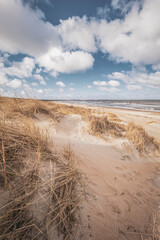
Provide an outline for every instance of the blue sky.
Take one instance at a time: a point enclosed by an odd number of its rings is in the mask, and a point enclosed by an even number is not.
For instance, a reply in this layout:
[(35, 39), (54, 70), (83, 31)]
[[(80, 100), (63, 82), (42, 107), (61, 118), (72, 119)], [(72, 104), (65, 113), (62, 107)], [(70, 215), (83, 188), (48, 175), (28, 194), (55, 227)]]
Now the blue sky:
[(0, 95), (5, 96), (9, 96), (26, 97), (27, 95), (42, 99), (153, 99), (160, 99), (160, 0), (107, 0), (28, 0), (0, 0)]

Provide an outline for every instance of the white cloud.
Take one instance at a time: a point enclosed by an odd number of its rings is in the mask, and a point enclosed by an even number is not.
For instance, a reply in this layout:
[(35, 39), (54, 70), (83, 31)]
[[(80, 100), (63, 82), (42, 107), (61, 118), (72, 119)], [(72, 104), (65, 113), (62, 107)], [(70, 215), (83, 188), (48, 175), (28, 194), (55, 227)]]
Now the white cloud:
[(59, 34), (60, 34), (63, 40), (64, 44), (67, 44), (69, 48), (74, 49), (75, 49), (79, 48), (89, 52), (95, 52), (97, 49), (94, 36), (94, 25), (92, 22), (88, 22), (87, 17), (85, 16), (81, 18), (79, 17), (75, 17), (69, 18), (66, 20), (60, 20), (60, 24), (58, 27)]
[(120, 91), (120, 90), (114, 87), (109, 88), (107, 87), (100, 86), (99, 88), (98, 86), (98, 90), (106, 92), (111, 92), (109, 93), (116, 92)]
[(37, 86), (39, 85), (35, 82), (32, 82), (31, 85), (33, 86)]
[(98, 7), (97, 10), (97, 15), (102, 18), (106, 18), (109, 17), (110, 8), (109, 8), (107, 4), (103, 7)]
[(120, 83), (119, 82), (114, 80), (110, 80), (108, 83), (108, 85), (112, 87), (116, 87), (120, 86)]
[(111, 74), (108, 75), (108, 78), (112, 79), (121, 80), (125, 82), (126, 84), (131, 85), (142, 85), (150, 87), (160, 87), (160, 71), (148, 73), (145, 69), (145, 71), (140, 71), (136, 69), (134, 69), (131, 71), (115, 72)]
[[(55, 27), (51, 23), (44, 21), (44, 14), (38, 8), (34, 11), (27, 3), (23, 5), (21, 0), (7, 0), (3, 1), (0, 1), (0, 50), (8, 52), (12, 54), (25, 53), (35, 58), (36, 62), (42, 67), (45, 67), (50, 73), (56, 77), (60, 73), (70, 73), (78, 71), (85, 71), (93, 66), (94, 59), (92, 55), (86, 52), (82, 51), (70, 51), (76, 48), (73, 45), (70, 50), (69, 44), (70, 45), (69, 39), (64, 40), (64, 44), (60, 39), (59, 33), (65, 36), (65, 32), (67, 29), (66, 36), (70, 36), (68, 30), (72, 34), (71, 38), (76, 45), (79, 44), (81, 45), (78, 47), (85, 49), (83, 50), (88, 50), (86, 44), (91, 48), (92, 42), (94, 46), (94, 40), (92, 40), (92, 36), (88, 38), (89, 34), (88, 30), (90, 27), (87, 22), (87, 18), (74, 18), (73, 20), (69, 19), (60, 24), (60, 25)], [(22, 75), (22, 73), (13, 69), (8, 69), (11, 75), (14, 71), (15, 76)], [(82, 31), (78, 32), (79, 26), (76, 30), (77, 23), (81, 25)], [(64, 46), (67, 47), (68, 51), (64, 50)], [(73, 30), (70, 21), (73, 22)], [(77, 32), (78, 36), (74, 38)], [(40, 71), (36, 70), (36, 74)], [(79, 43), (77, 43), (79, 38)]]
[(5, 73), (4, 73), (0, 71), (0, 85), (3, 85), (7, 83), (8, 82), (8, 78), (6, 77)]
[(69, 88), (70, 91), (75, 91), (75, 88)]
[(86, 86), (90, 89), (93, 87), (90, 85)]
[(119, 8), (120, 0), (112, 0), (111, 3), (112, 7), (116, 9)]
[(42, 68), (36, 68), (36, 72), (35, 70), (36, 74), (39, 74), (42, 70)]
[(107, 82), (105, 81), (93, 81), (93, 84), (96, 86), (107, 86)]
[(47, 51), (50, 46), (57, 46), (59, 43), (58, 36), (56, 32), (56, 28), (48, 22), (44, 21), (44, 15), (41, 10), (38, 9), (34, 10), (30, 8), (28, 4), (23, 4), (21, 0), (6, 0), (4, 1), (0, 1), (0, 37), (1, 35), (0, 42), (0, 50), (12, 53), (13, 54), (21, 53), (25, 53), (34, 56), (38, 56)]
[[(111, 5), (115, 8), (119, 8), (123, 13), (123, 19), (121, 18), (108, 21), (104, 19), (100, 21), (93, 19), (89, 20), (85, 17), (82, 18), (76, 17), (69, 18), (68, 20), (62, 21), (59, 27), (59, 32), (62, 36), (64, 43), (71, 48), (79, 48), (85, 51), (96, 51), (96, 48), (98, 48), (105, 53), (109, 53), (110, 58), (119, 62), (129, 62), (135, 65), (142, 64), (155, 64), (160, 63), (160, 46), (159, 42), (160, 36), (160, 23), (159, 19), (160, 1), (156, 0), (151, 1), (149, 0), (144, 0), (141, 2), (135, 1), (131, 1), (126, 4), (126, 1), (121, 0), (113, 0)], [(102, 9), (98, 9), (103, 13)], [(95, 45), (95, 37), (97, 41)]]
[(142, 88), (140, 85), (127, 85), (128, 90), (138, 90)]
[(39, 80), (40, 84), (42, 85), (46, 85), (46, 83), (43, 77), (44, 76), (42, 76), (39, 74), (34, 74), (34, 76), (33, 77), (38, 80)]
[[(8, 55), (0, 56), (0, 84), (4, 85), (11, 82), (7, 79), (7, 75), (20, 78), (31, 77), (36, 63), (35, 75), (39, 75), (40, 84), (45, 85), (46, 83), (41, 77), (40, 73), (42, 69), (55, 77), (60, 73), (70, 73), (82, 71), (92, 68), (94, 59), (91, 53), (99, 50), (109, 55), (110, 59), (120, 62), (129, 62), (136, 66), (150, 64), (156, 72), (150, 73), (141, 70), (126, 72), (116, 72), (110, 75), (110, 81), (94, 81), (94, 85), (101, 87), (111, 86), (104, 89), (111, 89), (119, 86), (118, 80), (122, 80), (128, 85), (143, 85), (153, 87), (159, 87), (160, 67), (160, 20), (159, 16), (160, 4), (160, 0), (143, 0), (141, 7), (138, 1), (132, 1), (123, 8), (122, 7), (126, 1), (122, 0), (112, 0), (112, 7), (123, 12), (123, 18), (116, 19), (108, 21), (105, 19), (97, 20), (96, 18), (78, 17), (73, 17), (66, 20), (61, 20), (59, 25), (56, 26), (46, 21), (43, 12), (37, 8), (33, 10), (28, 3), (23, 4), (21, 0), (6, 0), (0, 2), (0, 50), (12, 54), (24, 53), (31, 57), (26, 57), (20, 62), (9, 63), (8, 61)], [(107, 14), (107, 10), (99, 9), (100, 13)], [(9, 64), (8, 68), (2, 62)]]
[(100, 46), (103, 52), (109, 53), (111, 58), (117, 61), (124, 62), (130, 62), (134, 64), (156, 64), (160, 59), (160, 46), (159, 42), (160, 34), (160, 23), (159, 19), (160, 1), (156, 0), (151, 1), (149, 0), (144, 0), (142, 9), (140, 10), (136, 0), (132, 6), (131, 11), (125, 15), (124, 20), (117, 19), (109, 22), (102, 20), (97, 26), (97, 35), (101, 41)]
[(70, 52), (68, 51), (64, 52), (60, 49), (56, 48), (54, 48), (50, 50), (50, 51), (38, 58), (38, 61), (40, 65), (46, 67), (47, 70), (49, 71), (53, 71), (54, 73), (58, 72), (63, 73), (69, 73), (81, 71), (84, 71), (92, 67), (94, 62), (94, 59), (91, 54), (81, 51)]
[(41, 81), (43, 80), (43, 77), (39, 74), (34, 74), (33, 77), (38, 80)]
[(18, 88), (20, 88), (22, 85), (22, 81), (18, 79), (14, 79), (14, 80), (9, 81), (5, 84), (8, 86), (15, 89)]
[(111, 79), (114, 78), (112, 79), (124, 80), (125, 78), (125, 74), (121, 72), (115, 72), (113, 73), (108, 75), (107, 77), (110, 79)]
[(35, 62), (34, 62), (33, 58), (26, 57), (20, 62), (13, 62), (11, 65), (11, 67), (3, 67), (1, 70), (7, 74), (11, 76), (15, 76), (21, 78), (28, 77), (32, 76), (32, 72), (35, 66)]
[(39, 82), (41, 83), (39, 84), (43, 85), (47, 85), (45, 80), (43, 80)]
[(42, 89), (38, 89), (37, 92), (41, 94), (43, 93), (43, 90)]
[(56, 85), (60, 86), (61, 88), (65, 87), (65, 85), (62, 81), (58, 81), (57, 83), (56, 81)]
[(4, 91), (1, 87), (0, 89), (0, 93), (3, 94), (4, 92)]
[(160, 63), (158, 64), (156, 64), (152, 66), (152, 69), (156, 71), (160, 71)]

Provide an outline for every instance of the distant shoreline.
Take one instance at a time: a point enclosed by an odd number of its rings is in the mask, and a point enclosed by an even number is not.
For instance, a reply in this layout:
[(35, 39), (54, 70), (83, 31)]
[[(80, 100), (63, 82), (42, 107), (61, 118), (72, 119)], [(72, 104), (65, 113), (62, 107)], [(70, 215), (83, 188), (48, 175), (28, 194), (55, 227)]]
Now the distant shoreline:
[[(109, 109), (115, 109), (120, 110), (133, 111), (154, 113), (160, 113), (160, 109), (157, 110), (151, 109), (146, 109), (140, 108), (142, 109), (128, 107), (118, 106), (106, 106), (98, 104), (94, 104), (94, 100), (93, 103), (88, 104), (88, 102), (86, 101), (80, 100), (82, 101), (78, 101), (74, 100), (76, 101), (68, 100), (70, 101), (64, 100), (50, 100), (52, 101), (57, 103), (57, 102), (61, 103), (66, 104), (84, 107), (93, 107)], [(102, 100), (105, 101), (113, 101), (115, 100)], [(151, 100), (154, 101), (159, 101), (159, 105), (160, 103), (160, 100)], [(128, 101), (132, 101), (130, 100), (125, 100)], [(144, 100), (142, 101), (146, 101), (148, 100)], [(117, 100), (114, 101), (118, 101), (119, 100)], [(152, 101), (150, 100), (149, 100), (147, 101)], [(160, 105), (158, 107), (160, 108)], [(90, 101), (89, 99), (88, 101)], [(139, 101), (138, 99), (137, 101)]]

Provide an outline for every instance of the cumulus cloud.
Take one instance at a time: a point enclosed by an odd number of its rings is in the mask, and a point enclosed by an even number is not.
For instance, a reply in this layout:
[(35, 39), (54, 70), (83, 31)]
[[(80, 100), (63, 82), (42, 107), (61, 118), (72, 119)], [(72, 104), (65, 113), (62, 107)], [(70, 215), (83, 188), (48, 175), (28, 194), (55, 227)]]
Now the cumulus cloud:
[(39, 85), (35, 82), (32, 82), (31, 85), (35, 87)]
[(40, 84), (42, 85), (46, 85), (46, 83), (43, 77), (44, 76), (42, 76), (39, 74), (34, 74), (33, 77), (38, 80), (39, 80)]
[(113, 80), (109, 80), (111, 81), (106, 82), (108, 81), (93, 81), (93, 84), (96, 86), (105, 86), (116, 87), (120, 86), (120, 85), (119, 81)]
[(109, 80), (111, 81), (106, 82), (108, 81), (93, 81), (93, 83), (96, 87), (97, 85), (98, 90), (104, 92), (109, 92), (111, 93), (120, 91), (117, 87), (121, 86), (120, 85), (120, 83), (118, 81), (114, 80)]
[(42, 89), (38, 89), (37, 92), (41, 94), (43, 93), (43, 90)]
[(8, 78), (6, 77), (5, 73), (0, 71), (0, 85), (4, 85), (8, 82)]
[(15, 89), (18, 88), (20, 88), (22, 85), (22, 81), (18, 79), (14, 79), (14, 80), (9, 81), (5, 84), (8, 86)]
[[(67, 19), (69, 20), (61, 21), (59, 28), (59, 32), (62, 36), (64, 43), (69, 44), (70, 48), (79, 48), (86, 51), (95, 51), (98, 49), (105, 53), (109, 54), (110, 59), (115, 60), (118, 62), (129, 62), (135, 65), (142, 64), (155, 64), (160, 63), (160, 46), (159, 42), (160, 34), (160, 23), (159, 18), (160, 0), (155, 0), (151, 1), (149, 0), (145, 0), (140, 2), (136, 1), (130, 1), (126, 6), (126, 1), (113, 0), (111, 5), (115, 8), (122, 8), (125, 13), (123, 17), (108, 21), (104, 19), (100, 20), (94, 19), (88, 20), (85, 16), (84, 18), (74, 17)], [(124, 10), (124, 5), (127, 8)]]
[(64, 44), (67, 44), (69, 48), (74, 49), (75, 49), (79, 48), (89, 52), (95, 52), (97, 49), (94, 34), (94, 24), (91, 20), (89, 23), (86, 16), (85, 16), (81, 18), (79, 17), (73, 17), (66, 20), (60, 20), (60, 24), (58, 27), (59, 34), (60, 34), (63, 40)]
[(70, 91), (75, 91), (75, 88), (69, 88)]
[(40, 65), (46, 67), (47, 70), (50, 71), (65, 73), (69, 73), (81, 71), (84, 71), (92, 67), (94, 62), (94, 59), (91, 54), (81, 51), (77, 51), (73, 52), (67, 51), (63, 52), (62, 50), (57, 48), (54, 48), (50, 50), (50, 51), (38, 58), (38, 61)]
[(39, 74), (34, 74), (34, 76), (33, 77), (38, 80), (41, 81), (43, 80), (43, 77)]
[(19, 78), (29, 77), (32, 76), (32, 72), (35, 66), (35, 62), (34, 62), (33, 58), (26, 57), (20, 62), (15, 62), (14, 60), (13, 64), (12, 62), (10, 67), (4, 67), (0, 70), (2, 71), (6, 74), (10, 75), (11, 76), (15, 76)]
[(58, 81), (57, 83), (56, 81), (56, 85), (60, 86), (62, 88), (66, 87), (65, 86), (65, 85), (62, 81)]
[(160, 63), (158, 64), (156, 64), (152, 66), (152, 69), (156, 71), (160, 71)]
[(99, 85), (98, 90), (105, 92), (110, 92), (111, 93), (120, 91), (120, 90), (114, 87), (108, 88), (110, 87), (106, 87), (100, 86)]
[(108, 75), (108, 78), (112, 79), (121, 80), (125, 82), (125, 83), (130, 85), (133, 84), (133, 85), (135, 84), (142, 85), (150, 87), (160, 87), (160, 71), (148, 73), (147, 71), (139, 71), (135, 69), (134, 69), (131, 71), (115, 72), (111, 74)]
[(97, 29), (97, 33), (99, 37), (101, 50), (109, 53), (111, 58), (119, 62), (130, 62), (134, 64), (154, 64), (160, 61), (160, 46), (159, 42), (160, 34), (160, 23), (159, 18), (160, 0), (154, 0), (152, 1), (148, 0), (144, 0), (142, 9), (140, 11), (137, 1), (134, 2), (131, 9), (125, 17), (124, 20), (118, 19), (109, 22), (102, 20)]
[(127, 89), (130, 90), (138, 90), (142, 88), (140, 85), (127, 85)]
[(43, 68), (36, 68), (35, 74), (36, 73), (37, 74), (41, 73), (42, 69)]
[(103, 7), (98, 7), (97, 10), (97, 15), (101, 18), (108, 18), (109, 17), (110, 9), (107, 4)]
[(0, 37), (1, 35), (0, 42), (0, 50), (12, 53), (13, 54), (21, 53), (25, 53), (34, 56), (38, 56), (45, 52), (52, 46), (57, 46), (59, 43), (58, 37), (56, 32), (56, 28), (48, 22), (44, 21), (44, 14), (38, 9), (34, 10), (27, 4), (24, 5), (21, 0), (6, 0), (4, 1), (0, 1)]
[(96, 86), (107, 86), (107, 82), (105, 81), (93, 81), (93, 84)]
[[(120, 85), (119, 80), (124, 81), (129, 88), (135, 86), (149, 86), (155, 88), (160, 86), (160, 22), (159, 20), (160, 0), (143, 0), (140, 7), (139, 1), (130, 1), (125, 10), (121, 7), (127, 2), (124, 0), (112, 0), (111, 4), (114, 9), (121, 9), (123, 17), (112, 20), (101, 19), (82, 17), (72, 17), (65, 20), (61, 20), (59, 25), (56, 26), (46, 21), (44, 13), (38, 8), (34, 9), (27, 3), (21, 0), (6, 0), (0, 2), (0, 51), (7, 52), (5, 56), (0, 56), (0, 85), (12, 84), (7, 77), (8, 75), (13, 77), (20, 78), (31, 77), (34, 69), (36, 67), (34, 74), (42, 85), (45, 85), (46, 83), (40, 74), (42, 69), (55, 77), (60, 73), (71, 73), (83, 71), (92, 68), (94, 61), (92, 54), (98, 50), (108, 55), (110, 59), (120, 62), (130, 62), (135, 66), (139, 66), (150, 64), (155, 72), (148, 73), (144, 71), (136, 70), (120, 72), (115, 72), (108, 77), (111, 81), (93, 81), (94, 85), (106, 91), (113, 91)], [(8, 54), (14, 54), (23, 53), (28, 55), (20, 62), (8, 63)], [(103, 14), (105, 10), (99, 9)]]
[(112, 87), (116, 87), (120, 86), (120, 83), (119, 82), (114, 80), (110, 80), (108, 83), (108, 85)]
[[(66, 20), (58, 26), (55, 26), (49, 22), (45, 21), (45, 17), (41, 10), (38, 9), (34, 10), (27, 3), (23, 4), (21, 0), (7, 0), (3, 1), (0, 1), (0, 50), (8, 52), (12, 54), (23, 53), (27, 54), (35, 58), (37, 62), (41, 67), (45, 67), (53, 75), (56, 77), (58, 72), (66, 73), (70, 73), (78, 71), (83, 71), (88, 69), (92, 67), (94, 60), (92, 55), (83, 51), (71, 51), (78, 47), (78, 46), (84, 50), (89, 50), (87, 46), (85, 48), (85, 44), (92, 48), (91, 46), (94, 41), (92, 37), (88, 38), (89, 35), (87, 31), (90, 26), (87, 27), (88, 24), (85, 18), (80, 19), (76, 18), (72, 20), (70, 19)], [(65, 38), (70, 35), (72, 34), (71, 38), (73, 42), (72, 46), (67, 51), (63, 49), (66, 45), (70, 46), (70, 40)], [(83, 29), (84, 34), (81, 32), (77, 32), (76, 27), (77, 20), (81, 27), (82, 31)], [(64, 37), (64, 43), (61, 41)], [(71, 22), (75, 22), (72, 24)]]

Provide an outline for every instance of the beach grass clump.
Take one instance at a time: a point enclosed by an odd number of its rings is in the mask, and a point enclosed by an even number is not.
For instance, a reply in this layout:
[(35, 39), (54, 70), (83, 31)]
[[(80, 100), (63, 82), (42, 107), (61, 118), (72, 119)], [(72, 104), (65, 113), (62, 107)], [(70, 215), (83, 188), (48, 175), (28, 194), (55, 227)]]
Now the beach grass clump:
[(42, 114), (47, 116), (51, 118), (55, 121), (59, 121), (63, 116), (64, 115), (60, 113), (58, 109), (58, 104), (50, 103), (48, 101), (44, 101), (35, 99), (23, 99), (9, 98), (5, 98), (1, 97), (0, 100), (0, 109), (1, 115), (7, 119), (15, 119), (18, 117), (23, 116), (31, 118), (37, 118), (38, 113), (39, 114)]
[(82, 119), (86, 119), (88, 115), (91, 115), (92, 111), (91, 109), (80, 107), (61, 104), (55, 104), (54, 106), (52, 105), (53, 108), (58, 112), (65, 115), (74, 114), (78, 114), (82, 116)]
[[(0, 162), (1, 166), (0, 175), (1, 180), (5, 178), (9, 179), (11, 177), (15, 175), (15, 171), (23, 165), (23, 160), (26, 156), (36, 154), (34, 155), (39, 156), (39, 161), (38, 159), (39, 162), (43, 156), (44, 158), (44, 153), (48, 157), (50, 152), (49, 149), (48, 144), (45, 139), (43, 139), (41, 135), (38, 127), (29, 119), (23, 118), (19, 118), (20, 122), (16, 121), (6, 121), (1, 120), (0, 123), (0, 144), (1, 148), (0, 153)], [(4, 173), (4, 167), (5, 169), (5, 176)]]
[(72, 228), (76, 220), (75, 218), (78, 202), (77, 187), (79, 176), (75, 163), (75, 158), (70, 148), (66, 148), (62, 151), (58, 152), (54, 151), (52, 144), (49, 142), (45, 136), (41, 134), (40, 130), (35, 124), (32, 118), (26, 113), (24, 114), (18, 114), (11, 118), (10, 116), (4, 115), (0, 120), (0, 192), (1, 196), (0, 205), (0, 239), (12, 240), (23, 239), (53, 239), (52, 231), (55, 230), (65, 238), (72, 235)]
[(110, 113), (107, 114), (107, 115), (110, 122), (121, 122), (122, 120), (118, 118), (116, 114)]
[(141, 153), (143, 152), (158, 151), (160, 150), (160, 146), (159, 145), (153, 137), (149, 136), (147, 132), (145, 131), (143, 127), (136, 125), (135, 124), (131, 122), (130, 124), (129, 122), (126, 128), (126, 136), (135, 146), (137, 150)]
[(117, 137), (121, 137), (123, 136), (124, 128), (120, 124), (111, 122), (108, 120), (107, 116), (100, 117), (92, 116), (89, 119), (88, 123), (89, 125), (89, 133), (94, 135), (103, 136), (109, 135), (112, 136)]
[(32, 203), (33, 198), (37, 193), (37, 188), (39, 181), (39, 167), (41, 161), (47, 161), (52, 160), (53, 162), (55, 158), (49, 148), (47, 141), (42, 137), (38, 128), (34, 124), (30, 119), (25, 120), (18, 123), (17, 121), (0, 121), (0, 188), (0, 192), (3, 192), (5, 198), (1, 198), (5, 203), (0, 208), (0, 239), (24, 239), (31, 238), (37, 235), (42, 234), (40, 228), (36, 222), (29, 210), (29, 208)]
[[(55, 176), (54, 192), (51, 192), (53, 205), (54, 207), (52, 213), (52, 218), (54, 221), (55, 225), (57, 225), (58, 231), (59, 233), (63, 233), (66, 238), (71, 236), (73, 227), (76, 220), (75, 215), (79, 202), (79, 198), (77, 194), (77, 187), (79, 184), (79, 174), (75, 164), (74, 155), (70, 147), (66, 147), (68, 148), (64, 148), (64, 150), (61, 154), (59, 158), (60, 161), (57, 166), (57, 170)], [(60, 163), (63, 162), (63, 164)]]

